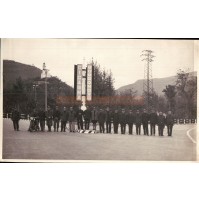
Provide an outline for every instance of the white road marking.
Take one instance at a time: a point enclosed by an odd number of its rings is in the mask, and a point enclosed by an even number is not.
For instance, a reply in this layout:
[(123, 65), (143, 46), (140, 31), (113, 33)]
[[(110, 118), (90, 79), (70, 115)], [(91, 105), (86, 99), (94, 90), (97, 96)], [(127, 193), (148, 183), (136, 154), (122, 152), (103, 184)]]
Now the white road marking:
[(187, 135), (192, 142), (196, 144), (196, 141), (191, 137), (190, 132), (191, 131), (194, 129), (198, 128), (197, 127), (193, 127), (195, 128), (192, 128), (187, 131)]

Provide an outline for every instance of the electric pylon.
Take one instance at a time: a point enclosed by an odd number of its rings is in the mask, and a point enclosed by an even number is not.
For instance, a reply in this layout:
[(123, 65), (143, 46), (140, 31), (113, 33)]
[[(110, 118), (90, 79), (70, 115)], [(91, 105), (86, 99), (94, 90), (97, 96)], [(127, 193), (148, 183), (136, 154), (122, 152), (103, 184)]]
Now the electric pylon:
[(145, 61), (144, 72), (143, 90), (143, 92), (145, 103), (146, 110), (149, 112), (153, 107), (153, 100), (152, 102), (153, 96), (153, 88), (152, 71), (152, 66), (153, 58), (156, 56), (152, 55), (153, 51), (151, 50), (143, 50), (141, 56), (143, 57), (142, 61)]

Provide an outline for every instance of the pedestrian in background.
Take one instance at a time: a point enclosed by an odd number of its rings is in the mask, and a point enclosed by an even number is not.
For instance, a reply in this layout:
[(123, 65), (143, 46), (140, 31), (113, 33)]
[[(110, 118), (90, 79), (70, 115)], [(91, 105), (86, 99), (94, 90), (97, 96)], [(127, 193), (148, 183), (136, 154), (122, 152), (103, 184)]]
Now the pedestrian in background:
[(43, 133), (45, 130), (45, 120), (46, 116), (45, 111), (41, 108), (40, 108), (38, 113), (40, 128)]
[(53, 113), (50, 107), (48, 106), (46, 113), (46, 123), (48, 128), (48, 132), (51, 132), (51, 129), (53, 121)]
[(122, 111), (120, 115), (120, 120), (121, 130), (121, 134), (125, 134), (126, 128), (126, 122), (127, 122), (125, 110), (123, 108)]
[(158, 126), (159, 136), (163, 136), (163, 132), (165, 125), (165, 117), (164, 117), (162, 112), (159, 112), (158, 121)]
[(168, 113), (166, 117), (166, 122), (167, 128), (168, 136), (172, 136), (172, 132), (174, 121), (174, 116), (173, 116), (171, 111), (168, 111)]
[(113, 118), (114, 132), (114, 134), (118, 134), (118, 126), (120, 121), (120, 117), (117, 109), (114, 111)]
[(135, 116), (135, 120), (136, 130), (136, 134), (139, 135), (140, 135), (141, 126), (142, 120), (141, 114), (140, 114), (139, 110), (137, 110)]
[(100, 133), (104, 133), (105, 129), (104, 126), (106, 115), (104, 111), (102, 110), (104, 109), (100, 109), (98, 116), (98, 120), (100, 129)]
[(54, 132), (58, 131), (56, 132), (58, 132), (59, 127), (59, 123), (61, 114), (57, 105), (56, 108), (53, 113), (54, 128)]
[(70, 132), (75, 132), (75, 113), (72, 107), (70, 107), (69, 114), (68, 114), (69, 128)]
[(129, 134), (133, 134), (133, 127), (134, 119), (134, 115), (132, 111), (133, 110), (129, 110), (129, 113), (127, 115), (127, 122), (129, 129)]
[(83, 127), (83, 109), (82, 111), (80, 105), (76, 113), (77, 122), (78, 130), (82, 129), (81, 130), (84, 128)]
[(94, 106), (93, 109), (91, 112), (91, 120), (93, 124), (93, 130), (96, 130), (96, 124), (98, 120), (98, 112)]
[(13, 122), (13, 126), (15, 131), (19, 131), (19, 126), (20, 114), (16, 107), (15, 107), (12, 112), (11, 115), (11, 119)]
[(106, 126), (106, 131), (107, 133), (111, 133), (111, 126), (112, 118), (112, 114), (109, 108), (110, 107), (107, 107), (106, 111), (105, 115), (106, 114), (105, 118)]
[(64, 107), (62, 112), (61, 113), (61, 132), (65, 132), (66, 130), (66, 124), (68, 120), (68, 116), (69, 116), (67, 111), (66, 108), (67, 107)]
[(154, 109), (153, 111), (152, 109), (152, 111), (149, 117), (150, 125), (150, 132), (151, 136), (154, 135), (155, 137), (155, 129), (156, 131), (155, 127), (157, 123), (157, 117), (158, 119), (157, 114)]
[(83, 115), (84, 115), (85, 126), (85, 130), (89, 130), (89, 127), (91, 119), (91, 112), (88, 106), (87, 106), (86, 110), (85, 110)]
[(144, 135), (149, 135), (148, 132), (148, 126), (149, 116), (147, 112), (146, 113), (146, 109), (143, 110), (142, 119), (142, 123), (143, 127)]

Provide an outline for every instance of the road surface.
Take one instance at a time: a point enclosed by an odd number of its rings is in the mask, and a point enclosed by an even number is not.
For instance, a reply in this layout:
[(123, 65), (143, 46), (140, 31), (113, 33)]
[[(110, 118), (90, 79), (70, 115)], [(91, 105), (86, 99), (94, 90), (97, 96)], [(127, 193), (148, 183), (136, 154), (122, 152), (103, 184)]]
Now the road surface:
[[(166, 128), (164, 130), (164, 137), (154, 136), (142, 136), (144, 135), (136, 136), (135, 133), (135, 127), (133, 127), (134, 135), (108, 134), (103, 134), (99, 133), (95, 134), (75, 133), (63, 132), (39, 132), (31, 133), (27, 131), (28, 129), (29, 121), (25, 120), (20, 120), (20, 131), (14, 131), (11, 120), (9, 119), (3, 119), (3, 159), (34, 159), (38, 160), (42, 159), (47, 160), (111, 160), (142, 160), (149, 161), (147, 160), (156, 161), (196, 161), (196, 143), (194, 143), (186, 133), (191, 129), (192, 129), (189, 133), (192, 139), (196, 139), (196, 125), (174, 125), (173, 137), (167, 137)], [(157, 126), (156, 131), (157, 133)]]

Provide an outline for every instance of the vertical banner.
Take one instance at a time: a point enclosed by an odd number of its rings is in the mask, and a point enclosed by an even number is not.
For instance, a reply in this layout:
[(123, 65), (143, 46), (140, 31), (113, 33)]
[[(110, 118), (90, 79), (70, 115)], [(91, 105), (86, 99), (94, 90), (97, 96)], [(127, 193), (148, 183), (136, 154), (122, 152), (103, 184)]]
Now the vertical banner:
[(83, 69), (82, 72), (82, 96), (86, 96), (86, 69)]
[(86, 83), (86, 87), (87, 101), (91, 101), (92, 99), (92, 92), (93, 78), (93, 68), (92, 64), (88, 64), (87, 67)]
[(76, 94), (77, 90), (77, 65), (74, 65), (74, 95), (76, 100), (76, 96), (77, 92)]
[(76, 88), (75, 86), (76, 90), (76, 100), (81, 101), (82, 95), (82, 64), (78, 64), (77, 66), (76, 81)]

